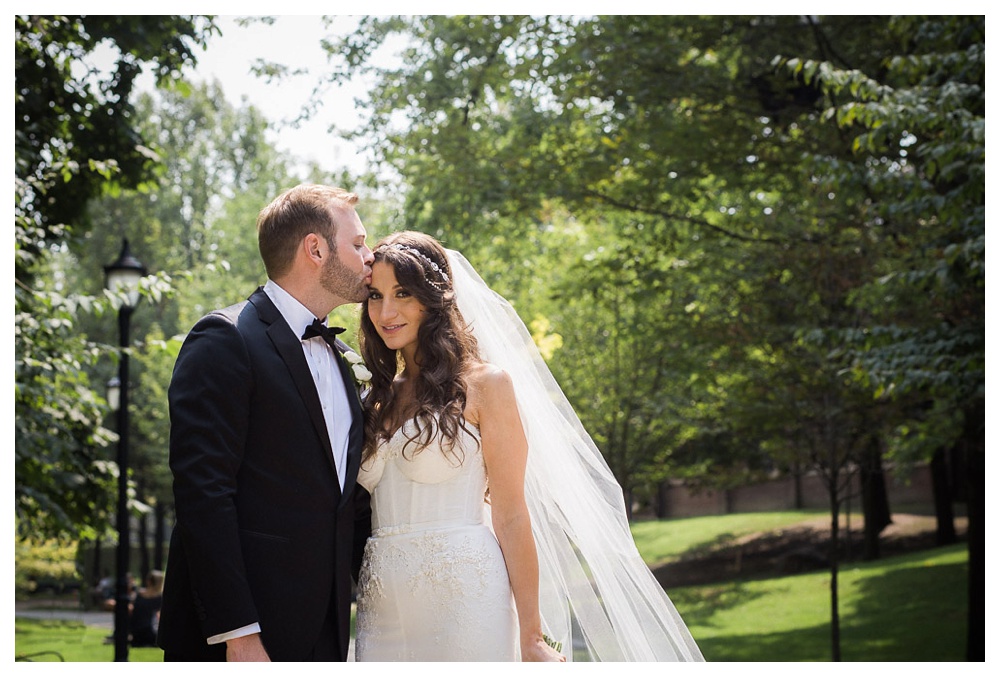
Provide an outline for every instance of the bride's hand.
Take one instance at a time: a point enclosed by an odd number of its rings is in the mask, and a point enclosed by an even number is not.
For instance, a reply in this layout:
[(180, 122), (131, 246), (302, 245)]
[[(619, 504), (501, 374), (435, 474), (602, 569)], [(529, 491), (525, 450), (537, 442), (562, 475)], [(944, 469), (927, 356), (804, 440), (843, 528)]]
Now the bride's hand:
[(566, 662), (565, 656), (559, 653), (541, 638), (524, 640), (521, 646), (521, 658), (522, 662)]

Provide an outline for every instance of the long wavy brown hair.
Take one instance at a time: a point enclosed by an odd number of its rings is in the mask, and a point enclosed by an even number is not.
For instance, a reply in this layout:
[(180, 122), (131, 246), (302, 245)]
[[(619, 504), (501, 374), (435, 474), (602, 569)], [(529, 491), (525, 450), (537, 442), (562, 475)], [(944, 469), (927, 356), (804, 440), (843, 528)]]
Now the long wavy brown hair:
[[(418, 331), (416, 358), (419, 370), (415, 385), (416, 411), (413, 417), (415, 430), (404, 447), (404, 452), (412, 442), (420, 451), (440, 433), (446, 453), (452, 453), (460, 430), (470, 432), (463, 415), (467, 400), (467, 377), (470, 367), (479, 362), (477, 341), (468, 328), (456, 304), (451, 271), (444, 248), (433, 238), (420, 232), (402, 231), (385, 237), (373, 247), (375, 263), (383, 262), (392, 266), (399, 285), (419, 301), (427, 309)], [(365, 399), (365, 439), (363, 460), (371, 458), (380, 442), (388, 440), (395, 432), (391, 428), (400, 405), (391, 386), (403, 361), (396, 351), (389, 349), (378, 334), (368, 314), (368, 299), (362, 303), (359, 336), (361, 354), (372, 375), (370, 390)]]

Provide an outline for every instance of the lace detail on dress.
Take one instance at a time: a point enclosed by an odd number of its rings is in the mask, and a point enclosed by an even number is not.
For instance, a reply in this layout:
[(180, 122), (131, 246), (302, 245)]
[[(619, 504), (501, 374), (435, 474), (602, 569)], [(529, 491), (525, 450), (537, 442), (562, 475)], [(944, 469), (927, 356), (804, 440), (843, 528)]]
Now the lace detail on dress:
[(391, 564), (386, 556), (382, 555), (376, 559), (373, 554), (375, 539), (369, 539), (365, 547), (363, 563), (358, 579), (357, 600), (356, 633), (360, 642), (364, 636), (366, 642), (379, 642), (379, 625), (372, 614), (373, 604), (376, 600), (385, 600), (386, 596), (381, 577), (376, 573)]
[[(455, 659), (474, 660), (492, 629), (482, 623), (483, 610), (497, 601), (490, 582), (499, 578), (506, 579), (506, 569), (497, 566), (496, 548), (473, 533), (459, 538), (447, 532), (428, 531), (408, 534), (403, 538), (371, 539), (365, 549), (366, 564), (359, 577), (358, 600), (358, 634), (368, 646), (376, 647), (382, 639), (376, 609), (387, 601), (396, 607), (412, 604), (421, 609), (428, 619), (438, 619), (437, 629), (429, 635), (439, 650)], [(407, 650), (407, 659), (419, 660), (428, 647), (423, 646)], [(387, 574), (394, 578), (403, 573), (402, 580), (386, 583)], [(393, 600), (387, 593), (387, 588), (393, 589)]]
[(516, 660), (516, 616), (504, 559), (487, 519), (484, 501), (485, 467), (477, 439), (460, 434), (464, 462), (457, 466), (442, 457), (443, 451), (435, 443), (409, 458), (400, 454), (404, 438), (400, 434), (377, 450), (367, 479), (372, 481), (373, 534), (366, 545), (358, 587), (356, 657), (360, 660), (388, 661), (393, 660)]

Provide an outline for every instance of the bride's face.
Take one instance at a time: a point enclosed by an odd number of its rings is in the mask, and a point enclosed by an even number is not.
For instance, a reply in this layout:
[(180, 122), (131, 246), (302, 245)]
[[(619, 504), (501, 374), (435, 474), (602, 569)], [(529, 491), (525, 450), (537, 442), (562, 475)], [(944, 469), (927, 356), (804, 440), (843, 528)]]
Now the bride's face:
[(404, 350), (404, 353), (416, 350), (418, 330), (423, 319), (426, 307), (398, 283), (393, 267), (385, 262), (377, 262), (373, 265), (368, 304), (368, 315), (378, 334), (390, 350)]

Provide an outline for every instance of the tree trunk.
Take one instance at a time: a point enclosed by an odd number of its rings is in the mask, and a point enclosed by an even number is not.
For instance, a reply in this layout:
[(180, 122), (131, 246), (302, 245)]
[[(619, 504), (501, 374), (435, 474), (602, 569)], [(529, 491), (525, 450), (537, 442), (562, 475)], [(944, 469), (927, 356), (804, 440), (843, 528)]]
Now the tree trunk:
[(831, 660), (838, 663), (841, 659), (840, 642), (838, 577), (839, 573), (838, 561), (839, 555), (839, 510), (837, 484), (833, 481), (830, 488), (831, 510), (830, 572), (831, 618)]
[(101, 541), (99, 538), (94, 540), (94, 549), (92, 567), (92, 585), (95, 590), (97, 585), (102, 580), (103, 574), (101, 567)]
[(957, 537), (954, 520), (952, 482), (951, 483), (948, 455), (943, 448), (938, 448), (931, 459), (930, 468), (936, 519), (936, 542), (938, 546), (950, 545), (957, 542)]
[(985, 400), (981, 398), (965, 410), (964, 436), (967, 475), (966, 480), (968, 527), (968, 614), (967, 661), (985, 662), (985, 542), (982, 522), (985, 508)]
[(793, 469), (794, 489), (794, 510), (802, 510), (804, 507), (804, 499), (802, 483), (802, 470), (797, 463)]
[(655, 514), (658, 519), (665, 519), (668, 514), (668, 493), (669, 489), (667, 481), (662, 481), (657, 484), (655, 507)]
[(165, 555), (164, 551), (166, 524), (166, 518), (164, 505), (161, 501), (157, 501), (154, 507), (155, 522), (154, 525), (154, 535), (153, 568), (162, 571), (164, 570)]
[(138, 517), (138, 532), (140, 564), (140, 583), (143, 585), (150, 570), (149, 534), (148, 521), (148, 514), (144, 512)]
[(860, 465), (862, 507), (864, 516), (863, 560), (874, 560), (880, 558), (880, 534), (892, 521), (882, 460), (882, 451), (879, 438), (873, 435), (868, 446), (863, 453)]

